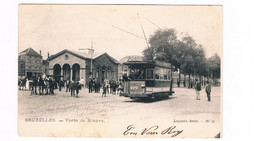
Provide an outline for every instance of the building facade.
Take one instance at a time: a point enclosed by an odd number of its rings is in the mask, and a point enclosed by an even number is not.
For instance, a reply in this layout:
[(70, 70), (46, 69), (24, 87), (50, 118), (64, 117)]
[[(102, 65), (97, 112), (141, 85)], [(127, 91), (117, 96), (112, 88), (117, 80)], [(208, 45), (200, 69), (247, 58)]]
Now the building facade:
[(22, 77), (26, 77), (31, 78), (33, 74), (41, 74), (42, 72), (42, 66), (43, 60), (41, 55), (31, 48), (29, 48), (23, 51), (18, 54), (18, 76)]
[[(48, 71), (49, 69), (49, 75), (53, 76), (56, 80), (69, 80), (80, 81), (85, 84), (89, 83), (90, 78), (93, 78), (101, 82), (103, 82), (106, 78), (110, 80), (118, 80), (118, 61), (113, 58), (106, 53), (100, 54), (97, 53), (93, 54), (92, 59), (91, 56), (92, 55), (82, 52), (71, 51), (66, 49), (59, 52), (54, 55), (52, 55), (48, 58), (49, 66)], [(91, 61), (92, 63), (92, 68), (91, 65)], [(92, 74), (91, 71), (91, 67), (92, 69)]]

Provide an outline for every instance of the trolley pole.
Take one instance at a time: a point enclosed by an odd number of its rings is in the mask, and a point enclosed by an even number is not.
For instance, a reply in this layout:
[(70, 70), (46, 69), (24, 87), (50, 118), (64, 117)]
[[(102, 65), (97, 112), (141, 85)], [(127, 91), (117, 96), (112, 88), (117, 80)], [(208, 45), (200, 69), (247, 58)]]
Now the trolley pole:
[(91, 48), (81, 48), (78, 50), (88, 50), (90, 52), (91, 56), (91, 63), (90, 68), (91, 76), (91, 80), (93, 77), (93, 73), (92, 75), (93, 71), (93, 55), (94, 51), (93, 46), (93, 42), (91, 42)]

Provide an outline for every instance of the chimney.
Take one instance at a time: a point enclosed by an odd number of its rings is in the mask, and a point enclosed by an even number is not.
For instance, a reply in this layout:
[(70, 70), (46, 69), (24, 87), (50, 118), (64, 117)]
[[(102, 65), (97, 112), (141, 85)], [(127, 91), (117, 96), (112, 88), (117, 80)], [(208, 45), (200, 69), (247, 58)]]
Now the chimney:
[(41, 56), (41, 49), (39, 52)]
[(49, 58), (49, 51), (47, 54), (47, 58)]

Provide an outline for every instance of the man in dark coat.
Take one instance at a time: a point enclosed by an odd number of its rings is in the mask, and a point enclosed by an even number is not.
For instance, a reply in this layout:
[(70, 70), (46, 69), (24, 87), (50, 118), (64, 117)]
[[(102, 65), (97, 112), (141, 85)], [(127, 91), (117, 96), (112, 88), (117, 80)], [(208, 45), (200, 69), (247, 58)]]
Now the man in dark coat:
[(37, 96), (37, 78), (36, 74), (33, 78), (33, 86), (34, 92)]
[(39, 74), (38, 81), (39, 93), (40, 95), (43, 94), (43, 87), (44, 83), (42, 78)]
[(205, 90), (207, 94), (208, 101), (211, 101), (211, 95), (210, 97), (211, 89), (211, 83), (210, 85), (209, 81), (206, 82), (206, 86)]
[(69, 80), (67, 80), (66, 83), (66, 92), (68, 92), (69, 91), (70, 93), (70, 87), (69, 89), (71, 81)]
[(71, 97), (74, 96), (75, 96), (75, 85), (74, 87), (75, 83), (74, 85), (75, 82), (73, 80), (70, 84), (71, 93)]
[(92, 93), (93, 81), (90, 77), (89, 84), (89, 93)]
[(197, 78), (195, 81), (195, 85), (194, 85), (196, 92), (196, 100), (200, 100), (200, 96), (201, 86), (200, 81), (199, 83)]
[(79, 90), (81, 86), (79, 82), (77, 81), (76, 80), (74, 86), (76, 94), (76, 96), (75, 94), (76, 98), (78, 98)]

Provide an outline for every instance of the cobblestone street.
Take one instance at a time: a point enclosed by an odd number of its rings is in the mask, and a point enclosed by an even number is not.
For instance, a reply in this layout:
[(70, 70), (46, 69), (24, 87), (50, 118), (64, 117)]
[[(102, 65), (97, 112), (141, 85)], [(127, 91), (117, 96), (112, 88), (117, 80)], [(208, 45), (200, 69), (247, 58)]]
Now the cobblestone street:
[[(186, 120), (194, 120), (194, 122), (204, 122), (207, 120), (213, 121), (214, 124), (219, 125), (221, 118), (221, 97), (221, 87), (212, 87), (212, 101), (208, 103), (206, 94), (203, 88), (201, 92), (201, 100), (196, 100), (195, 91), (194, 89), (182, 88), (175, 88), (175, 94), (168, 99), (160, 100), (143, 101), (135, 100), (125, 97), (112, 94), (108, 94), (107, 97), (101, 97), (101, 94), (93, 93), (88, 93), (88, 89), (81, 90), (79, 94), (79, 98), (71, 97), (69, 92), (55, 90), (55, 95), (31, 95), (29, 91), (19, 91), (18, 96), (19, 118), (22, 122), (26, 118), (55, 118), (56, 120), (63, 119), (63, 120), (72, 119), (101, 120), (102, 122), (113, 123), (121, 123), (126, 125), (134, 123), (137, 124), (145, 123), (149, 124), (161, 121), (170, 121), (177, 124)], [(117, 124), (113, 124), (113, 129), (123, 125)], [(216, 133), (216, 130), (212, 135)]]
[(113, 94), (107, 94), (107, 97), (101, 97), (101, 94), (97, 93), (88, 93), (88, 89), (86, 88), (80, 91), (79, 98), (71, 97), (69, 92), (66, 93), (64, 89), (61, 91), (56, 90), (54, 95), (31, 95), (29, 91), (19, 91), (19, 116), (42, 117), (78, 117), (83, 118), (91, 116), (92, 117), (102, 117), (113, 116), (118, 117), (119, 115), (123, 116), (125, 113), (127, 117), (128, 116), (134, 113), (127, 113), (132, 110), (136, 111), (140, 109), (142, 111), (143, 115), (155, 113), (161, 112), (173, 115), (177, 115), (212, 114), (220, 114), (220, 87), (213, 87), (212, 98), (212, 102), (207, 102), (207, 98), (204, 89), (201, 92), (201, 100), (195, 100), (195, 93), (194, 89), (180, 88), (175, 88), (175, 94), (168, 99), (160, 100), (143, 101), (139, 100), (133, 100), (129, 98), (124, 97)]

